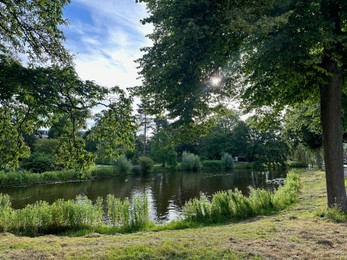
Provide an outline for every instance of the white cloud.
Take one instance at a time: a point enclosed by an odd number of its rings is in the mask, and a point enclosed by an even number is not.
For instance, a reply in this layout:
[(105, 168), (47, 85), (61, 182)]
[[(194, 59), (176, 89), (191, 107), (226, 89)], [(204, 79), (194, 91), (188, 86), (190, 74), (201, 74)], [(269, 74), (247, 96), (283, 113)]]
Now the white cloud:
[(141, 57), (140, 48), (151, 45), (150, 41), (144, 35), (151, 33), (152, 27), (148, 25), (144, 27), (139, 21), (147, 16), (146, 10), (144, 4), (136, 4), (130, 0), (101, 0), (97, 1), (85, 0), (77, 0), (72, 2), (76, 7), (81, 6), (90, 13), (91, 22), (78, 17), (79, 13), (76, 13), (76, 17), (70, 17), (70, 27), (66, 30), (68, 34), (67, 46), (72, 52), (76, 53), (76, 57), (75, 61), (76, 69), (80, 77), (85, 80), (93, 80), (98, 84), (109, 87), (117, 85), (123, 88), (130, 87), (141, 84), (138, 79), (137, 68), (138, 64), (133, 61)]

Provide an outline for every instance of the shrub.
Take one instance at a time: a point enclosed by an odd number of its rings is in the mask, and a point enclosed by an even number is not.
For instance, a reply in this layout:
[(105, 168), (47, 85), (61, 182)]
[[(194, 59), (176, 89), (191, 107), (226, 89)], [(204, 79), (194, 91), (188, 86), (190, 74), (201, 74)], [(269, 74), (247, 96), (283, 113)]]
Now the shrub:
[(294, 161), (296, 162), (290, 162), (286, 163), (288, 164), (288, 167), (293, 168), (307, 168), (308, 166), (308, 164), (306, 163), (300, 162)]
[(127, 174), (131, 173), (132, 168), (132, 164), (130, 160), (129, 160), (123, 155), (116, 161), (115, 165), (118, 170), (118, 172), (123, 174)]
[(181, 167), (183, 170), (192, 171), (196, 171), (201, 169), (202, 167), (199, 156), (187, 152), (183, 152), (182, 155), (182, 162)]
[(154, 164), (153, 160), (150, 158), (145, 156), (141, 156), (139, 159), (139, 163), (141, 168), (141, 172), (144, 174), (148, 174), (148, 173), (152, 172)]
[(206, 160), (202, 162), (203, 169), (204, 168), (217, 169), (221, 169), (221, 161), (219, 160)]
[(23, 159), (23, 161), (21, 164), (21, 168), (32, 171), (33, 172), (40, 173), (45, 171), (54, 170), (54, 166), (55, 160), (53, 155), (40, 152), (35, 152), (31, 154), (29, 158)]
[(227, 153), (224, 153), (221, 159), (221, 165), (223, 169), (228, 170), (233, 168), (233, 159), (231, 155)]

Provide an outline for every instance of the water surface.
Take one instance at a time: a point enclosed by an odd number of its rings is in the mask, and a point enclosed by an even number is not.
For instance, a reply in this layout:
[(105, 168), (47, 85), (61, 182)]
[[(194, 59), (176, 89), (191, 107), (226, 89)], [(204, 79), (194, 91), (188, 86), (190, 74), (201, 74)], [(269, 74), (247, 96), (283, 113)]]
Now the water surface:
[(105, 198), (109, 194), (113, 194), (117, 197), (123, 199), (127, 197), (131, 199), (135, 194), (144, 194), (148, 197), (150, 210), (150, 218), (155, 221), (160, 222), (164, 222), (176, 219), (180, 216), (182, 207), (186, 201), (198, 196), (202, 192), (209, 196), (218, 191), (237, 188), (244, 193), (248, 193), (248, 185), (257, 188), (273, 189), (274, 186), (266, 183), (266, 180), (285, 177), (285, 173), (271, 172), (259, 172), (252, 170), (234, 170), (229, 172), (223, 173), (204, 172), (198, 173), (181, 172), (169, 173), (159, 173), (146, 176), (139, 175), (137, 176), (132, 175), (120, 176), (110, 179), (69, 183), (45, 185), (40, 185), (28, 187), (4, 189), (0, 189), (1, 193), (10, 194), (13, 208), (22, 208), (26, 205), (41, 200), (51, 203), (58, 199), (73, 199), (78, 195), (86, 195), (89, 199), (94, 200), (100, 196)]

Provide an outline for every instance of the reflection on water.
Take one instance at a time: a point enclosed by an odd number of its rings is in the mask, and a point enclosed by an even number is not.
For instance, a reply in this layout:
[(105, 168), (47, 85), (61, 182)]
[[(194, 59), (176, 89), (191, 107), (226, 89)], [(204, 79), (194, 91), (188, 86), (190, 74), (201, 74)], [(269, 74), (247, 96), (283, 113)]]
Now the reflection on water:
[(35, 201), (44, 200), (50, 203), (60, 198), (67, 200), (75, 198), (79, 194), (87, 195), (92, 200), (96, 200), (97, 196), (106, 198), (107, 194), (113, 194), (117, 197), (122, 199), (126, 197), (132, 198), (134, 194), (145, 193), (148, 197), (150, 212), (150, 218), (158, 222), (164, 222), (179, 218), (183, 204), (190, 199), (198, 196), (202, 192), (209, 196), (218, 191), (237, 188), (244, 193), (248, 193), (248, 186), (259, 188), (273, 189), (272, 185), (266, 184), (266, 180), (282, 177), (285, 178), (285, 173), (267, 172), (258, 172), (251, 170), (235, 170), (225, 173), (184, 173), (180, 172), (172, 173), (161, 173), (144, 176), (119, 176), (112, 179), (50, 185), (41, 185), (23, 188), (3, 189), (0, 192), (10, 194), (13, 208), (21, 208), (30, 203), (34, 203)]

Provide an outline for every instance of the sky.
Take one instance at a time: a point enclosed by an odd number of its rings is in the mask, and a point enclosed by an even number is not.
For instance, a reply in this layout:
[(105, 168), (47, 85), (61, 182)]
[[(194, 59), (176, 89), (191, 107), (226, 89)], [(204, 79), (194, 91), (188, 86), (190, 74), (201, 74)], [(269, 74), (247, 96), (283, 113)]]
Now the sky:
[(152, 32), (152, 25), (141, 25), (140, 20), (148, 16), (144, 4), (135, 3), (135, 0), (72, 0), (70, 4), (64, 8), (64, 17), (69, 20), (69, 25), (63, 30), (67, 38), (65, 45), (72, 53), (76, 54), (75, 63), (76, 71), (83, 80), (92, 80), (101, 86), (110, 87), (117, 85), (123, 89), (142, 84), (138, 77), (138, 64), (133, 61), (143, 56), (139, 48), (151, 46), (151, 41), (144, 36)]

